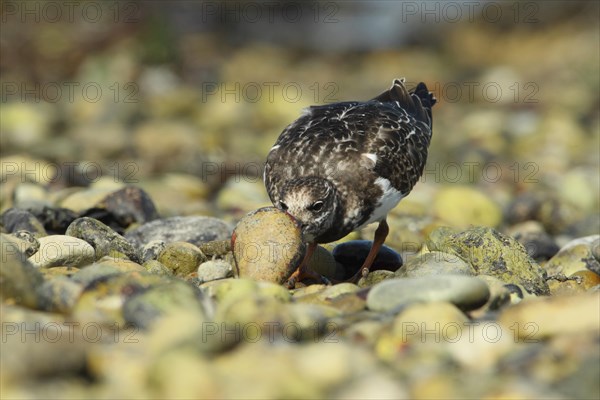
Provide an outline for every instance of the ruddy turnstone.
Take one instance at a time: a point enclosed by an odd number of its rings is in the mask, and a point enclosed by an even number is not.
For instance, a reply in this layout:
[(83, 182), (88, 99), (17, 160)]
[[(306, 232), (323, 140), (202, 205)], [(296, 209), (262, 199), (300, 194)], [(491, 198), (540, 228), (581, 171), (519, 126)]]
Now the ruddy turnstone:
[(387, 214), (403, 197), (407, 196), (422, 174), (425, 165), (432, 132), (432, 119), (431, 108), (437, 102), (424, 83), (419, 83), (413, 91), (407, 91), (403, 79), (395, 79), (390, 89), (371, 100), (363, 102), (355, 101), (307, 107), (299, 118), (285, 128), (268, 154), (264, 172), (264, 181), (271, 200), (275, 206), (289, 213), (301, 224), (304, 240), (309, 244), (303, 261), (288, 281), (288, 286), (293, 287), (296, 282), (306, 277), (320, 277), (306, 265), (318, 243), (328, 243), (339, 239), (351, 232), (371, 223), (379, 222), (371, 249), (361, 268), (350, 281), (356, 281), (367, 274), (389, 231), (386, 221)]

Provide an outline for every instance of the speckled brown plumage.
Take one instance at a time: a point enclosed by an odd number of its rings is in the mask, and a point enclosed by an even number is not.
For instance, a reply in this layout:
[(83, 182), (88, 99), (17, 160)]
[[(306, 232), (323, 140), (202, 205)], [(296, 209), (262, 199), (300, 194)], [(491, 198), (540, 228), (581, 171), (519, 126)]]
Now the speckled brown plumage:
[(334, 241), (367, 224), (383, 220), (388, 211), (409, 193), (420, 177), (426, 162), (428, 148), (431, 138), (431, 107), (437, 102), (422, 82), (412, 91), (407, 91), (403, 80), (394, 80), (392, 87), (370, 101), (362, 102), (344, 102), (307, 108), (300, 117), (285, 128), (268, 155), (265, 170), (264, 179), (269, 196), (275, 206), (285, 209), (302, 223), (307, 241), (322, 243)]

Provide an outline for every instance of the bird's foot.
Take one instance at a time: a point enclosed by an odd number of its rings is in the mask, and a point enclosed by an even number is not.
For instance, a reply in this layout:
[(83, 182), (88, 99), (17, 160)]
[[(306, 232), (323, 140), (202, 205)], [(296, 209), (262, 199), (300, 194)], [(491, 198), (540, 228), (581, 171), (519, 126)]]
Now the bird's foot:
[(300, 282), (306, 279), (311, 279), (326, 285), (332, 285), (332, 282), (327, 278), (309, 268), (298, 268), (288, 279), (285, 286), (289, 289), (295, 288), (296, 283)]
[(352, 276), (352, 277), (345, 281), (345, 282), (357, 284), (360, 279), (366, 277), (369, 273), (370, 272), (369, 268), (365, 267), (361, 267), (361, 269)]

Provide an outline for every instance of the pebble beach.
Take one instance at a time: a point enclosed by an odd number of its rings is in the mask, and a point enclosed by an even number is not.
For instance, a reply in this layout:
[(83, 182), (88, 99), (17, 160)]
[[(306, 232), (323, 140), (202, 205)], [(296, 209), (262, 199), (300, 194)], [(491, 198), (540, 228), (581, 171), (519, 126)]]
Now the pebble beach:
[[(481, 16), (438, 24), (428, 35), (416, 16), (407, 23), (418, 34), (398, 33), (395, 45), (348, 48), (330, 38), (310, 47), (311, 38), (280, 37), (269, 41), (241, 28), (221, 35), (218, 20), (202, 31), (188, 30), (183, 5), (160, 16), (160, 7), (143, 8), (135, 23), (109, 20), (93, 26), (81, 16), (78, 23), (24, 20), (8, 12), (2, 35), (3, 94), (0, 124), (0, 289), (1, 293), (0, 392), (4, 399), (226, 398), (231, 399), (424, 399), (443, 398), (594, 399), (600, 397), (600, 105), (598, 3), (583, 2), (583, 8), (532, 1), (514, 23), (514, 3), (500, 3), (506, 17), (496, 24)], [(369, 274), (355, 283), (344, 282), (358, 271), (369, 250), (376, 224), (317, 248), (308, 264), (327, 281), (304, 280), (289, 290), (284, 284), (307, 250), (297, 223), (270, 203), (261, 177), (266, 155), (282, 129), (311, 104), (370, 98), (404, 75), (409, 83), (424, 80), (439, 100), (433, 111), (433, 136), (426, 170), (411, 194), (387, 215), (390, 233)], [(324, 11), (336, 10), (338, 37), (355, 21), (368, 25), (370, 20), (337, 3), (316, 3)], [(103, 89), (96, 102), (78, 89), (92, 83)], [(57, 83), (64, 96), (52, 102), (50, 82)], [(65, 82), (78, 82), (72, 98), (65, 97)], [(23, 94), (23, 81), (35, 94)]]

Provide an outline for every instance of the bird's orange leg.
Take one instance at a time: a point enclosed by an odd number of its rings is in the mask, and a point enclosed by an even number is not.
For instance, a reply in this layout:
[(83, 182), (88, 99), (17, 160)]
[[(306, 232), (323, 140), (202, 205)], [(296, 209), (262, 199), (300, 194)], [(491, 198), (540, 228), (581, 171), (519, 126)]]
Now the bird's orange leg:
[(387, 224), (386, 219), (383, 219), (379, 224), (379, 225), (375, 232), (374, 240), (369, 253), (362, 266), (356, 274), (346, 282), (351, 282), (356, 283), (362, 277), (367, 276), (374, 261), (389, 232), (389, 227)]
[(301, 263), (294, 273), (291, 275), (286, 284), (289, 290), (290, 289), (294, 288), (296, 283), (306, 278), (312, 278), (318, 281), (321, 281), (325, 283), (330, 284), (330, 282), (325, 278), (313, 270), (308, 265), (308, 263), (317, 246), (317, 242), (310, 242), (308, 247)]

